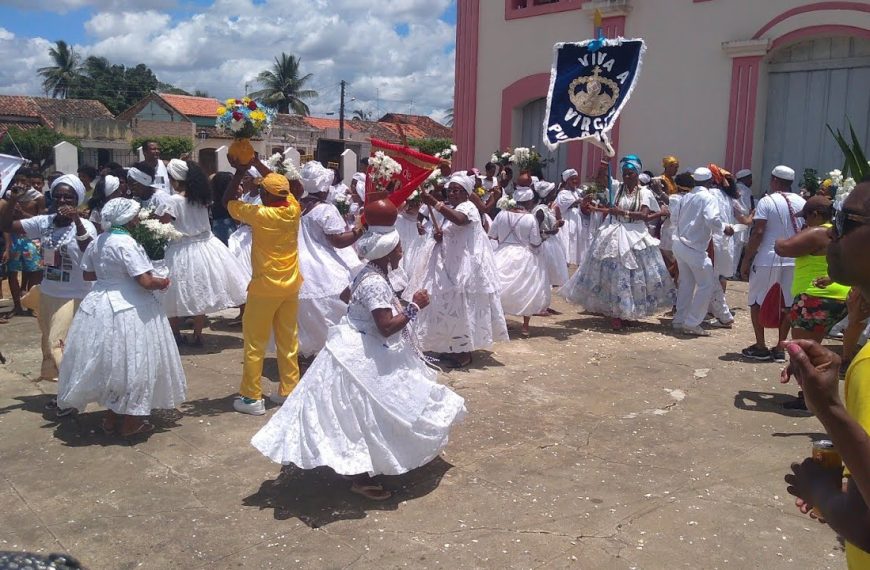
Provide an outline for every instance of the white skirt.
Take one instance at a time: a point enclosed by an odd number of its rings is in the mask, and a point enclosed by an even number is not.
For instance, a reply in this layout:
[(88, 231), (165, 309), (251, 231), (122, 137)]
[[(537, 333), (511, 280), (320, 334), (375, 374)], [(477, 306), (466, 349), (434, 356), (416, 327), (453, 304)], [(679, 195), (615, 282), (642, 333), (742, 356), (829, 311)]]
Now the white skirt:
[(540, 252), (544, 260), (551, 286), (560, 287), (568, 281), (569, 275), (567, 264), (567, 256), (562, 242), (556, 235), (550, 237), (543, 242)]
[(119, 414), (145, 416), (155, 409), (174, 409), (185, 400), (186, 381), (177, 346), (167, 319), (158, 301), (151, 295), (136, 307), (114, 313), (108, 297), (104, 291), (94, 292), (87, 296), (75, 316), (67, 338), (58, 383), (58, 404), (60, 408), (74, 408), (83, 412), (88, 403), (97, 403)]
[(293, 464), (303, 469), (328, 466), (341, 475), (371, 474), (399, 475), (426, 464), (436, 457), (448, 443), (450, 428), (464, 417), (466, 411), (463, 398), (436, 382), (436, 373), (427, 367), (402, 340), (387, 349), (384, 337), (375, 333), (363, 334), (344, 321), (331, 329), (327, 343), (281, 408), (251, 440), (253, 446), (277, 464)]
[(531, 316), (548, 309), (551, 299), (551, 287), (543, 255), (539, 252), (533, 253), (528, 247), (518, 244), (502, 244), (494, 254), (500, 282), (502, 307), (505, 314), (521, 316)]
[(244, 304), (247, 298), (247, 287), (250, 280), (229, 250), (219, 239), (209, 232), (207, 238), (188, 238), (170, 243), (166, 251), (166, 264), (169, 269), (170, 286), (163, 297), (163, 302), (168, 317), (182, 317), (208, 314)]
[(251, 252), (252, 248), (252, 231), (249, 225), (241, 225), (238, 229), (231, 234), (228, 239), (228, 248), (242, 269), (245, 276), (250, 280), (252, 276)]
[(347, 306), (338, 295), (311, 299), (299, 298), (298, 324), (299, 354), (306, 357), (314, 356), (323, 348), (327, 339), (329, 328), (339, 323), (347, 311)]
[(419, 314), (415, 330), (424, 350), (443, 353), (460, 353), (489, 348), (496, 342), (509, 340), (504, 314), (498, 293), (468, 293), (456, 290), (448, 290), (442, 293), (430, 293), (430, 305)]

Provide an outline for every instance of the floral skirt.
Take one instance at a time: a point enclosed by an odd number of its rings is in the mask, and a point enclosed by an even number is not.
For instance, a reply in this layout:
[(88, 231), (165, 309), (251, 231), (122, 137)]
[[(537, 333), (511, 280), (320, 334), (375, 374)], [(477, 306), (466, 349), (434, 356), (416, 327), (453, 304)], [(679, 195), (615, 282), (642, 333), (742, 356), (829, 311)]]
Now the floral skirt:
[(642, 318), (672, 307), (675, 302), (675, 288), (664, 262), (660, 251), (655, 246), (633, 251), (638, 269), (627, 269), (616, 256), (600, 259), (588, 254), (583, 263), (564, 287), (557, 293), (572, 303), (580, 305), (588, 312), (600, 314), (613, 318), (630, 319)]
[(816, 297), (802, 293), (795, 300), (790, 310), (791, 327), (815, 333), (828, 333), (839, 322), (847, 316), (848, 310), (845, 301), (834, 299)]

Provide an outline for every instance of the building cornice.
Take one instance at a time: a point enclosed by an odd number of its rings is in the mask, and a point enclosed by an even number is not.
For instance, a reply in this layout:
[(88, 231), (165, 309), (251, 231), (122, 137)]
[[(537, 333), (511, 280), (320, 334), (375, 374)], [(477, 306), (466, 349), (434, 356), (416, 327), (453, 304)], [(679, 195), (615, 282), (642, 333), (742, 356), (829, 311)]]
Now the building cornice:
[(752, 57), (763, 56), (767, 54), (770, 48), (770, 38), (762, 38), (760, 39), (742, 40), (726, 42), (722, 42), (722, 49), (730, 58), (747, 57)]

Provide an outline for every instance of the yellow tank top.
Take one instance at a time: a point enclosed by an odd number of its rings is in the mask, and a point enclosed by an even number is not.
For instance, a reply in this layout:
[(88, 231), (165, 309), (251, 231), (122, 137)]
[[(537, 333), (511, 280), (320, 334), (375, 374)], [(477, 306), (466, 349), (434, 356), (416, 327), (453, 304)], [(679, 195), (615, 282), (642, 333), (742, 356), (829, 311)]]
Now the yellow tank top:
[[(835, 282), (824, 288), (817, 287), (812, 283), (816, 278), (828, 276), (828, 267), (826, 255), (808, 255), (795, 258), (795, 270), (791, 293), (795, 297), (801, 294), (805, 294), (815, 297), (845, 301), (851, 288)], [(829, 223), (820, 226), (828, 229), (833, 225)]]

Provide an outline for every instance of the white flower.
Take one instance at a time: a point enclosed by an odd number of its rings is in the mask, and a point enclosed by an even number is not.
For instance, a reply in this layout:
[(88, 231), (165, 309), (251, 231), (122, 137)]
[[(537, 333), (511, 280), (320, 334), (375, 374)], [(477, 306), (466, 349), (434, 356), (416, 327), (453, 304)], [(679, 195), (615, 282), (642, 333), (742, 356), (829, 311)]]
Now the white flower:
[(340, 194), (335, 197), (335, 202), (345, 204), (349, 203), (350, 199), (349, 195), (344, 194)]
[(498, 163), (499, 161), (499, 156), (498, 158), (497, 154), (493, 153), (490, 158), (490, 161), (488, 162), (494, 163)]
[(828, 176), (831, 180), (833, 185), (839, 187), (844, 183), (843, 174), (838, 168), (829, 172)]
[(170, 240), (175, 240), (183, 237), (183, 234), (176, 229), (172, 224), (165, 224), (156, 219), (147, 219), (140, 222), (150, 233), (159, 238)]
[(419, 190), (416, 190), (411, 193), (407, 199), (408, 200), (410, 201), (415, 200), (420, 197), (420, 193)]
[(245, 124), (244, 121), (240, 121), (233, 119), (230, 123), (230, 130), (233, 132), (238, 132), (243, 128)]
[(140, 221), (148, 220), (152, 214), (152, 210), (147, 208), (140, 208), (138, 216)]
[(287, 179), (292, 181), (295, 180), (301, 180), (301, 175), (292, 162), (288, 159), (284, 161), (284, 166), (285, 170), (284, 174)]
[(503, 152), (501, 156), (502, 159), (509, 159), (511, 155), (510, 154), (509, 152)]
[(458, 147), (456, 145), (452, 144), (451, 143), (450, 148), (451, 152), (454, 153), (458, 151)]
[(374, 156), (368, 159), (368, 163), (372, 168), (371, 174), (372, 178), (383, 183), (387, 182), (402, 171), (401, 165), (396, 161), (381, 151), (377, 151)]
[(504, 196), (498, 200), (497, 204), (497, 208), (501, 210), (508, 210), (512, 209), (516, 207), (516, 201), (512, 198), (508, 196)]

